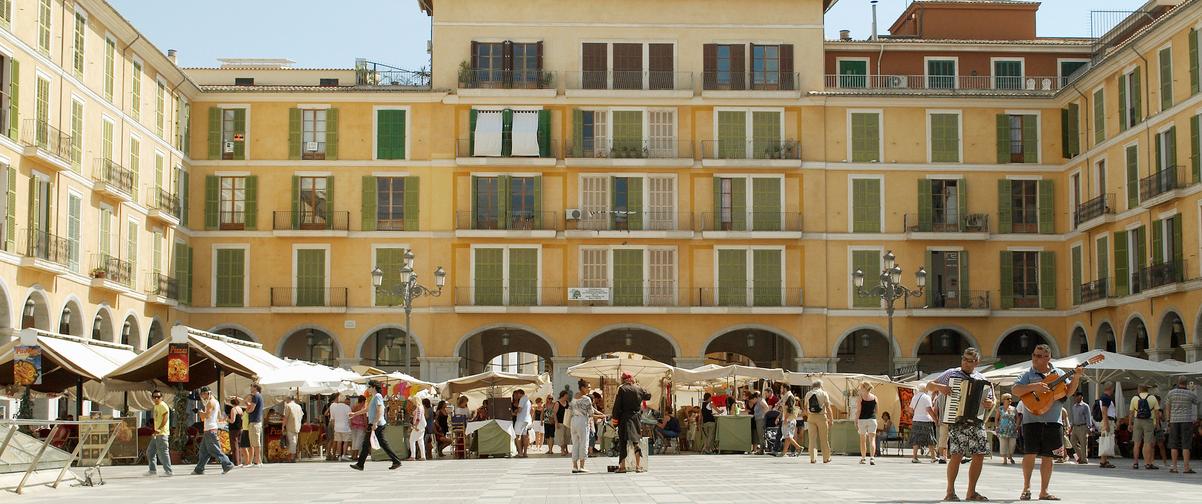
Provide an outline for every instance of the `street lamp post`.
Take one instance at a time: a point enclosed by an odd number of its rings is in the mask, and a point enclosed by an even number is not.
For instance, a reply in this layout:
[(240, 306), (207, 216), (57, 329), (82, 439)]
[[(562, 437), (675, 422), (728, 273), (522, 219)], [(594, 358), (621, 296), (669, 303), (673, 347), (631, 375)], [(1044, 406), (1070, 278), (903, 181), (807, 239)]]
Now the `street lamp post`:
[(446, 281), (446, 271), (439, 265), (434, 272), (436, 288), (432, 289), (418, 283), (418, 276), (415, 272), (413, 267), (415, 255), (411, 250), (407, 249), (404, 254), (404, 264), (400, 271), (401, 275), (401, 283), (388, 287), (383, 287), (384, 273), (378, 266), (371, 271), (372, 283), (378, 295), (383, 294), (387, 295), (398, 296), (405, 314), (405, 373), (412, 376), (411, 365), (411, 335), (410, 324), (412, 305), (413, 300), (425, 296), (436, 297), (440, 296)]
[(888, 368), (887, 373), (891, 379), (895, 371), (893, 349), (894, 344), (893, 319), (895, 308), (895, 302), (908, 296), (919, 297), (924, 294), (927, 274), (924, 267), (920, 267), (915, 274), (917, 289), (911, 289), (901, 284), (902, 268), (896, 264), (896, 258), (890, 249), (883, 257), (884, 268), (880, 274), (878, 284), (865, 288), (865, 273), (860, 269), (856, 269), (853, 275), (853, 282), (858, 295), (864, 297), (876, 297), (882, 299), (886, 304), (886, 312), (888, 320)]

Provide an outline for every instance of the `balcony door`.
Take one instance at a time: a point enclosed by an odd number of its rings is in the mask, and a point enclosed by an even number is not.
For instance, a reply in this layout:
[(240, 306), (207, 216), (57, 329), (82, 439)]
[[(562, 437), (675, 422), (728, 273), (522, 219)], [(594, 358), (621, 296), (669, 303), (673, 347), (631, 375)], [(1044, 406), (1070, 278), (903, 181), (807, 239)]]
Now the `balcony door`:
[(329, 224), (329, 210), (327, 206), (328, 197), (327, 190), (327, 177), (298, 177), (298, 195), (297, 208), (298, 214), (296, 218), (300, 229), (310, 230), (315, 229), (326, 229)]
[(928, 287), (927, 307), (936, 308), (956, 308), (967, 307), (961, 301), (964, 286), (962, 284), (962, 257), (964, 253), (959, 251), (930, 251), (929, 256)]

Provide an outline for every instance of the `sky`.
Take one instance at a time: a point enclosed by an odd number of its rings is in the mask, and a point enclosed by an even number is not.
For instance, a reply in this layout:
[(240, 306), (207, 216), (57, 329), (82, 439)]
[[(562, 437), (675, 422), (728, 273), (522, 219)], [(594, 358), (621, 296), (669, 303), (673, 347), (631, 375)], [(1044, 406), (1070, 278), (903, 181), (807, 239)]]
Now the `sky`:
[[(426, 42), (429, 38), (430, 18), (420, 11), (415, 0), (107, 0), (161, 50), (177, 49), (180, 66), (217, 66), (217, 58), (230, 57), (286, 58), (295, 61), (298, 67), (351, 67), (357, 58), (408, 69), (417, 69), (427, 65)], [(1144, 0), (1045, 0), (1038, 11), (1037, 32), (1040, 36), (1090, 36), (1090, 10), (1132, 10), (1143, 4)], [(827, 39), (837, 38), (839, 29), (849, 29), (856, 39), (865, 39), (871, 27), (871, 11), (868, 0), (840, 0), (825, 18)], [(878, 28), (883, 35), (910, 0), (881, 0), (878, 6)], [(580, 0), (600, 3), (605, 0)]]

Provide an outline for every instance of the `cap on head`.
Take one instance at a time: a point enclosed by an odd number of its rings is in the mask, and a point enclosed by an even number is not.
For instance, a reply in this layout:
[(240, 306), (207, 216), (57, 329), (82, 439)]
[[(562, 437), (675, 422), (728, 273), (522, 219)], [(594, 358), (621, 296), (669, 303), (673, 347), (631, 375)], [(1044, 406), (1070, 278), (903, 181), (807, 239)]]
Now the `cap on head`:
[(622, 372), (621, 377), (622, 381), (624, 381), (633, 380), (633, 376), (630, 372), (626, 371)]
[(210, 393), (210, 389), (206, 386), (204, 386), (199, 389), (199, 392), (203, 394)]

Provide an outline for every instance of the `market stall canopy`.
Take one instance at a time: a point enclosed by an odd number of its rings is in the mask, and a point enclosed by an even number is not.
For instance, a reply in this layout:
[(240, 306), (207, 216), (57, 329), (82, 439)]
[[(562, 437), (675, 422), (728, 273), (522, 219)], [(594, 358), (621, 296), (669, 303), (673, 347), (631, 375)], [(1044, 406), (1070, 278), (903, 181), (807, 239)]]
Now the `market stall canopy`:
[(36, 392), (59, 393), (74, 387), (79, 379), (86, 381), (98, 381), (120, 366), (137, 357), (130, 346), (53, 333), (31, 328), (20, 330), (18, 338), (0, 347), (0, 385), (11, 385), (15, 382), (14, 369), (17, 346), (36, 346), (41, 348), (41, 383), (30, 388)]
[(1202, 375), (1202, 361), (1192, 363), (1184, 364), (1175, 367), (1178, 374), (1197, 375)]
[(740, 365), (735, 364), (726, 366), (708, 365), (690, 370), (676, 368), (673, 373), (673, 383), (684, 384), (715, 383), (731, 382), (738, 384), (760, 380), (765, 380), (773, 382), (784, 382), (786, 373), (783, 369), (775, 368), (763, 368)]
[(872, 384), (872, 391), (878, 400), (878, 411), (889, 412), (895, 423), (900, 416), (902, 406), (900, 402), (898, 392), (900, 388), (915, 389), (915, 384), (895, 382), (884, 376), (849, 373), (810, 373), (786, 372), (786, 382), (792, 385), (811, 387), (815, 380), (821, 380), (823, 389), (828, 394), (832, 408), (849, 415), (858, 405), (858, 387), (865, 382)]
[(167, 383), (167, 361), (171, 343), (183, 343), (189, 346), (189, 365), (188, 382), (181, 384), (186, 388), (195, 388), (215, 383), (221, 372), (233, 374), (256, 380), (267, 375), (272, 371), (289, 365), (286, 361), (262, 349), (261, 345), (211, 333), (178, 324), (171, 329), (171, 337), (153, 346), (109, 374), (105, 380), (113, 389), (154, 387), (156, 382)]
[[(671, 375), (675, 368), (665, 363), (649, 359), (636, 359), (620, 358), (607, 358), (591, 360), (569, 367), (567, 371), (568, 375), (576, 378), (597, 379), (604, 378), (618, 380), (623, 372), (630, 372), (636, 380), (645, 379), (659, 379)], [(569, 385), (572, 389), (576, 388), (570, 384), (556, 384), (560, 385)]]
[(531, 374), (504, 373), (495, 371), (487, 371), (482, 373), (450, 380), (437, 384), (440, 395), (445, 398), (452, 398), (460, 394), (476, 391), (485, 390), (492, 392), (496, 396), (510, 395), (516, 389), (525, 388), (528, 394), (533, 394), (544, 385), (550, 385), (550, 380), (546, 374), (537, 375)]
[[(268, 371), (256, 379), (264, 395), (271, 397), (281, 397), (299, 395), (327, 395), (335, 393), (360, 393), (364, 387), (353, 383), (363, 377), (357, 373), (346, 369), (336, 368), (301, 360), (285, 360), (285, 366)], [(254, 381), (248, 378), (235, 375), (226, 377), (225, 382), (226, 390), (245, 392)]]
[[(1084, 373), (1090, 380), (1098, 383), (1115, 381), (1128, 382), (1143, 382), (1161, 379), (1186, 372), (1189, 366), (1176, 366), (1121, 354), (1097, 350), (1093, 350), (1071, 356), (1053, 360), (1052, 365), (1058, 368), (1069, 370), (1098, 355), (1103, 355), (1106, 359), (1086, 367)], [(1006, 386), (1012, 385), (1019, 376), (1031, 367), (1031, 361), (1020, 363), (983, 373), (985, 377), (996, 384)]]

